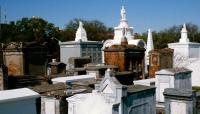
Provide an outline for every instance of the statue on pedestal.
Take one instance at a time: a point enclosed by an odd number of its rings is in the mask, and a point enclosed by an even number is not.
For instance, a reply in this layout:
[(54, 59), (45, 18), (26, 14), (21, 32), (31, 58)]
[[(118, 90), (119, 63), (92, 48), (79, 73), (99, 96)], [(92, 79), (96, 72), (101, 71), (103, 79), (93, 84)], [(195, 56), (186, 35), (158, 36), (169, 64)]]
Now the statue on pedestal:
[(121, 13), (121, 20), (126, 20), (126, 12), (124, 6), (122, 6)]

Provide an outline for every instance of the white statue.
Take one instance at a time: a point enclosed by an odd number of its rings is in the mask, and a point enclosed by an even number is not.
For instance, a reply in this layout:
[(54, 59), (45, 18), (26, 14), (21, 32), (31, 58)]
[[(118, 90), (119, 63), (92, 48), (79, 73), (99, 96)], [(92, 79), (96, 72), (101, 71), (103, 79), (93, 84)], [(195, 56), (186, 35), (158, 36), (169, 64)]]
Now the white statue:
[(124, 6), (122, 6), (121, 13), (121, 18), (122, 20), (126, 20), (126, 12)]

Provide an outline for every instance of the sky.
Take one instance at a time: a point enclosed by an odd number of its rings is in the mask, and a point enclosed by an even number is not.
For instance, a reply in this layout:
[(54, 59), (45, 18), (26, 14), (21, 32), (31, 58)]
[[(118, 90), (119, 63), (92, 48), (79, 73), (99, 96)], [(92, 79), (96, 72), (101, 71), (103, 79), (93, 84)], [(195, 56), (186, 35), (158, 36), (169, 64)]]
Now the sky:
[[(75, 18), (79, 18), (87, 20), (98, 20), (102, 22), (109, 27), (114, 27), (118, 26), (120, 19), (120, 10), (122, 5), (124, 5), (126, 10), (126, 17), (130, 26), (134, 27), (134, 32), (141, 33), (146, 32), (150, 27), (154, 31), (158, 31), (163, 30), (170, 27), (174, 25), (179, 25), (185, 23), (190, 22), (199, 26), (200, 24), (200, 0), (0, 0), (0, 4), (2, 11), (2, 15), (6, 13), (6, 17), (7, 22), (19, 20), (23, 17), (28, 17), (37, 16), (42, 18), (50, 22), (63, 29), (69, 21)], [(1, 20), (3, 23), (5, 19), (3, 15)]]

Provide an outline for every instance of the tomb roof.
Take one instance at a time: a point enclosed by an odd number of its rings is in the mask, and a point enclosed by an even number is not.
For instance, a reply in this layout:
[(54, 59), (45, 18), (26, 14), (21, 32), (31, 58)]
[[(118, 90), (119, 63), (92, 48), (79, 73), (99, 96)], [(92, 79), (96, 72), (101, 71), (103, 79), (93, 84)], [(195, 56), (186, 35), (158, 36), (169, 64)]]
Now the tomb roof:
[(170, 75), (174, 76), (174, 74), (184, 73), (188, 73), (192, 72), (192, 71), (184, 67), (178, 67), (176, 68), (163, 69), (161, 70), (156, 72), (156, 74), (161, 75), (169, 74)]
[(154, 49), (148, 52), (151, 53), (156, 53), (154, 52), (158, 53), (165, 54), (173, 53), (174, 50), (169, 48), (166, 48), (162, 49)]
[(148, 86), (140, 85), (131, 85), (127, 86), (127, 91), (129, 94), (143, 91), (148, 90), (155, 89), (155, 87)]
[(40, 95), (34, 91), (31, 90), (27, 88), (19, 88), (21, 89), (16, 89), (8, 90), (0, 91), (0, 103), (4, 103), (5, 101), (5, 103), (10, 101), (14, 102), (15, 101), (23, 100), (33, 98), (38, 98)]
[(103, 50), (108, 51), (119, 51), (132, 50), (138, 50), (145, 51), (145, 49), (141, 47), (134, 45), (124, 45), (126, 46), (118, 45), (112, 45), (111, 47), (107, 47)]
[(194, 91), (192, 90), (181, 89), (171, 88), (166, 88), (163, 94), (166, 95), (168, 95), (176, 97), (181, 97), (179, 96), (186, 97), (191, 97), (194, 93)]

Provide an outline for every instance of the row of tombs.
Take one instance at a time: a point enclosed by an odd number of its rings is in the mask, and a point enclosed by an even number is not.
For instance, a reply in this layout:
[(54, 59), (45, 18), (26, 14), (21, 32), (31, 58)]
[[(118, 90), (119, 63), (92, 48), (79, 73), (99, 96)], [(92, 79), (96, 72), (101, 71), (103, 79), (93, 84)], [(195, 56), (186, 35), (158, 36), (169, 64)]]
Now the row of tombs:
[[(152, 34), (150, 30), (149, 31), (148, 39), (150, 39), (151, 45), (146, 44), (142, 39), (134, 39), (134, 34), (133, 27), (128, 27), (128, 22), (126, 18), (126, 11), (123, 5), (120, 13), (121, 17), (120, 22), (118, 26), (114, 28), (114, 39), (109, 39), (103, 42), (99, 41), (92, 41), (88, 40), (86, 31), (83, 26), (83, 22), (79, 22), (79, 26), (76, 32), (75, 39), (74, 41), (62, 42), (56, 41), (52, 43), (57, 43), (55, 50), (48, 48), (52, 44), (43, 43), (45, 44), (31, 43), (21, 43), (13, 42), (6, 44), (2, 44), (1, 47), (0, 60), (0, 64), (3, 64), (8, 67), (8, 75), (18, 76), (27, 75), (41, 75), (43, 76), (48, 75), (47, 66), (51, 59), (56, 58), (56, 61), (65, 63), (67, 67), (66, 69), (74, 68), (73, 64), (71, 64), (69, 59), (72, 57), (84, 57), (89, 56), (91, 59), (90, 63), (112, 65), (118, 66), (120, 72), (127, 71), (134, 73), (136, 79), (142, 79), (146, 78), (145, 74), (149, 68), (149, 77), (155, 77), (155, 71), (159, 70), (163, 68), (172, 68), (172, 54), (169, 50), (167, 54), (165, 51), (156, 51), (157, 53), (152, 56), (152, 61), (148, 69), (146, 68), (149, 63), (146, 59), (149, 51), (153, 49)], [(165, 62), (166, 58), (169, 62)], [(54, 53), (49, 52), (53, 50)], [(163, 56), (164, 52), (166, 54)]]
[[(145, 76), (145, 64), (144, 55), (145, 49), (132, 45), (114, 45), (108, 48), (104, 49), (105, 64), (93, 64), (91, 57), (70, 57), (67, 64), (70, 64), (71, 68), (66, 68), (66, 64), (62, 62), (57, 62), (54, 58), (51, 62), (47, 56), (48, 55), (48, 51), (46, 47), (38, 44), (32, 44), (22, 48), (23, 44), (11, 42), (7, 45), (5, 45), (1, 51), (1, 61), (2, 67), (8, 67), (7, 70), (4, 69), (3, 75), (0, 78), (5, 81), (0, 83), (1, 87), (9, 81), (8, 86), (12, 88), (17, 88), (15, 87), (16, 80), (27, 80), (31, 79), (42, 80), (48, 80), (56, 77), (60, 77), (72, 75), (80, 75), (93, 74), (97, 76), (97, 78), (103, 78), (105, 70), (108, 68), (114, 69), (120, 74), (125, 74), (122, 76), (127, 77), (132, 79), (130, 80), (124, 80), (128, 83), (132, 83), (132, 80), (135, 80), (149, 78), (155, 78), (155, 72), (164, 68), (172, 68), (173, 64), (173, 50), (168, 48), (159, 50), (154, 50), (150, 51), (149, 58), (150, 58), (149, 63), (150, 63), (148, 68), (149, 70), (149, 74)], [(26, 83), (19, 87), (25, 87)], [(0, 88), (6, 88), (5, 86)], [(37, 83), (34, 85), (38, 85)]]
[[(179, 64), (187, 62), (187, 60), (199, 57), (199, 49), (200, 45), (197, 43), (191, 43), (187, 37), (187, 31), (185, 23), (181, 31), (181, 38), (179, 43), (172, 43), (167, 46), (170, 48), (162, 49), (153, 49), (153, 40), (151, 31), (149, 29), (148, 34), (147, 45), (143, 40), (139, 39), (134, 39), (133, 28), (128, 26), (128, 22), (126, 18), (126, 11), (123, 5), (121, 11), (121, 18), (119, 26), (114, 28), (115, 30), (114, 39), (109, 39), (104, 42), (96, 41), (89, 41), (87, 38), (87, 34), (83, 26), (82, 22), (79, 23), (79, 26), (76, 32), (76, 36), (74, 41), (63, 42), (59, 42), (59, 44), (54, 52), (61, 56), (60, 57), (53, 54), (49, 52), (48, 48), (47, 48), (49, 44), (43, 43), (45, 44), (29, 43), (30, 44), (12, 42), (1, 46), (0, 57), (0, 64), (4, 64), (8, 69), (8, 76), (21, 76), (28, 75), (29, 77), (34, 76), (40, 76), (40, 78), (45, 78), (54, 77), (54, 75), (62, 73), (62, 76), (72, 73), (79, 74), (88, 74), (88, 68), (92, 72), (92, 68), (85, 67), (84, 64), (90, 63), (97, 64), (93, 69), (93, 74), (99, 74), (104, 75), (105, 68), (109, 68), (110, 67), (105, 65), (112, 65), (118, 68), (117, 71), (122, 72), (130, 72), (134, 80), (149, 78), (155, 78), (155, 72), (162, 69), (167, 68), (173, 68), (175, 63), (181, 62)], [(198, 69), (192, 68), (193, 72), (192, 81), (192, 85), (200, 85), (198, 75)], [(184, 59), (175, 61), (175, 54), (180, 53), (186, 54), (177, 59), (184, 58)], [(199, 61), (188, 61), (191, 66), (194, 64), (198, 64)], [(51, 62), (51, 59), (57, 57), (57, 59)], [(189, 68), (188, 65), (183, 66)], [(101, 71), (98, 69), (104, 69)], [(89, 55), (89, 59), (87, 58)], [(104, 73), (97, 73), (102, 72)]]
[[(182, 65), (185, 67), (174, 67), (174, 59), (174, 55), (178, 53), (185, 54), (182, 58), (179, 62), (184, 63), (191, 59), (190, 63), (194, 62), (194, 58), (199, 58), (200, 44), (196, 43), (190, 43), (187, 37), (187, 32), (185, 24), (181, 32), (181, 38), (179, 43), (169, 44), (167, 49), (152, 49), (145, 52), (145, 49), (148, 50), (148, 41), (146, 48), (144, 40), (138, 39), (134, 39), (133, 32), (133, 28), (128, 26), (124, 7), (122, 7), (121, 14), (121, 18), (119, 26), (114, 28), (116, 33), (113, 39), (106, 40), (104, 43), (97, 41), (88, 41), (86, 32), (81, 21), (77, 30), (75, 41), (63, 42), (59, 42), (60, 47), (60, 61), (52, 58), (45, 45), (41, 44), (28, 45), (21, 43), (16, 43), (12, 42), (2, 46), (0, 60), (2, 69), (0, 71), (0, 82), (1, 90), (7, 89), (5, 85), (12, 85), (11, 90), (0, 91), (0, 113), (13, 114), (17, 112), (21, 114), (94, 114), (104, 113), (102, 114), (152, 114), (165, 112), (167, 114), (194, 114), (199, 113), (199, 96), (198, 91), (192, 91), (193, 82), (199, 83), (199, 76), (190, 75), (195, 71), (198, 71), (198, 67), (192, 71), (185, 68), (186, 64)], [(200, 64), (196, 60), (194, 64)], [(15, 77), (10, 80), (11, 75)], [(17, 81), (20, 83), (15, 85)], [(14, 88), (22, 88), (20, 89), (13, 89)], [(87, 64), (89, 63), (96, 63), (94, 64)]]
[[(119, 80), (115, 77), (115, 73), (113, 70), (107, 69), (104, 78), (100, 81), (94, 78), (80, 79), (82, 80), (76, 78), (72, 79), (67, 79), (63, 76), (61, 82), (57, 81), (50, 85), (42, 85), (33, 87), (16, 89), (10, 90), (0, 91), (0, 113), (13, 114), (17, 112), (21, 114), (157, 114), (161, 113), (170, 114), (196, 114), (200, 113), (199, 102), (200, 100), (198, 91), (192, 90), (191, 79), (191, 71), (185, 68), (176, 68), (172, 69), (164, 69), (156, 72), (156, 80), (147, 80), (149, 79), (135, 81), (134, 84), (129, 85), (125, 85), (121, 84)], [(147, 82), (149, 84), (147, 87)]]

